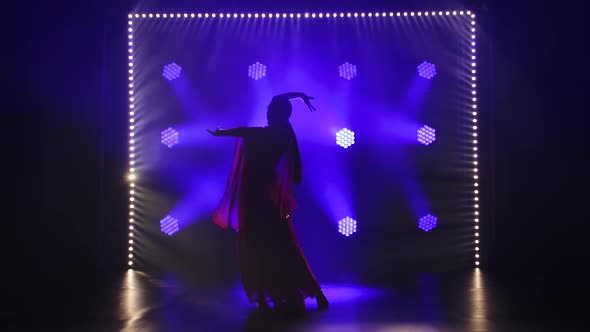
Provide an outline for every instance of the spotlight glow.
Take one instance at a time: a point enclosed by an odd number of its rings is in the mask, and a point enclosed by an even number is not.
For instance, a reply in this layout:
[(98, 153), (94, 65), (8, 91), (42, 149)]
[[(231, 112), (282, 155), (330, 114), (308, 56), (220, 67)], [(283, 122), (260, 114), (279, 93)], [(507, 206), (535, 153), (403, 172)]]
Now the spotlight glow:
[(436, 139), (436, 133), (435, 129), (429, 126), (425, 125), (424, 126), (417, 130), (417, 138), (418, 142), (422, 144), (427, 146), (434, 142)]
[(357, 231), (357, 221), (348, 216), (338, 221), (338, 232), (348, 237)]
[(336, 144), (346, 149), (353, 145), (355, 142), (355, 133), (347, 128), (342, 129), (336, 133)]
[(434, 216), (430, 214), (429, 214), (419, 219), (418, 228), (422, 229), (423, 231), (427, 232), (433, 229), (437, 226), (437, 217)]
[(176, 79), (181, 76), (182, 69), (178, 64), (174, 63), (170, 63), (164, 67), (163, 73), (163, 77), (170, 81)]
[(347, 62), (339, 66), (339, 73), (340, 77), (342, 77), (348, 80), (350, 80), (355, 77), (357, 76), (357, 69), (356, 65), (351, 64)]
[(248, 76), (253, 79), (257, 80), (266, 76), (267, 68), (267, 67), (259, 62), (256, 62), (256, 63), (249, 66), (248, 69)]
[(160, 223), (160, 227), (161, 231), (169, 236), (170, 236), (179, 231), (179, 227), (178, 220), (171, 216), (167, 216), (161, 220)]
[(179, 143), (179, 134), (175, 129), (171, 128), (168, 128), (161, 132), (161, 143), (169, 148), (171, 148)]
[(436, 76), (436, 69), (435, 65), (429, 62), (425, 61), (424, 61), (417, 67), (418, 73), (419, 76), (429, 80)]

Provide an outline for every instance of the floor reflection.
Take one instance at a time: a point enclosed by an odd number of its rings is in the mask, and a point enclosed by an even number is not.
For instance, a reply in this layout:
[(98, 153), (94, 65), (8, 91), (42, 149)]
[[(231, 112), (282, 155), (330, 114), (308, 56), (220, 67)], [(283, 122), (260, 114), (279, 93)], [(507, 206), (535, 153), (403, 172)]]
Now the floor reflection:
[(469, 291), (470, 299), (469, 303), (471, 312), (469, 323), (469, 330), (474, 332), (485, 331), (489, 331), (488, 324), (488, 314), (486, 304), (486, 291), (485, 282), (480, 269), (476, 268), (473, 272), (472, 277), (471, 287)]
[(198, 287), (187, 284), (171, 275), (157, 280), (143, 273), (132, 271), (127, 272), (121, 285), (119, 316), (122, 322), (122, 331), (313, 331), (321, 332), (372, 331), (388, 332), (405, 331), (488, 331), (488, 315), (486, 309), (486, 289), (482, 271), (476, 270), (459, 278), (430, 274), (422, 274), (390, 287), (379, 288), (361, 284), (326, 284), (323, 289), (330, 301), (330, 309), (324, 312), (317, 311), (315, 301), (309, 298), (306, 302), (308, 311), (303, 317), (289, 318), (270, 313), (261, 314), (248, 303), (239, 284), (228, 287)]

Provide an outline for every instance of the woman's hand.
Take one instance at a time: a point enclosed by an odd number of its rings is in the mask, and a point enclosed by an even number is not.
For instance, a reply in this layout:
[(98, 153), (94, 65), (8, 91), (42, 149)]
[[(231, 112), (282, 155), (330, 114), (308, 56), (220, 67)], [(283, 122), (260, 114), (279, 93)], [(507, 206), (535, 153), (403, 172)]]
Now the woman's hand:
[(216, 136), (221, 136), (222, 134), (222, 130), (219, 128), (218, 128), (214, 131), (207, 129), (207, 130), (211, 135)]
[(306, 105), (307, 105), (311, 112), (312, 112), (316, 111), (315, 107), (311, 104), (310, 100), (314, 99), (314, 97), (309, 96), (305, 94), (301, 97)]
[(310, 100), (314, 99), (314, 97), (309, 96), (304, 93), (300, 92), (289, 92), (291, 93), (286, 93), (273, 97), (273, 101), (276, 98), (285, 98), (289, 100), (299, 98), (301, 98), (312, 112), (316, 111), (315, 107), (311, 104)]

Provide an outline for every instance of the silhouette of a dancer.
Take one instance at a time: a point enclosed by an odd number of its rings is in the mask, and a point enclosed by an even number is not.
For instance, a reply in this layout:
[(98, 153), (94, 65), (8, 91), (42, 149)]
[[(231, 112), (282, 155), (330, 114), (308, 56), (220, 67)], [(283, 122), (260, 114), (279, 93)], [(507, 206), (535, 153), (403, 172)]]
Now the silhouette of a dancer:
[(243, 287), (250, 302), (256, 302), (259, 308), (269, 308), (269, 302), (273, 302), (275, 307), (301, 310), (305, 309), (304, 299), (308, 297), (316, 299), (319, 308), (324, 309), (328, 307), (328, 302), (320, 286), (309, 267), (293, 228), (291, 215), (297, 206), (293, 195), (293, 184), (300, 184), (302, 180), (302, 165), (296, 135), (289, 121), (292, 111), (290, 99), (301, 98), (312, 112), (316, 110), (309, 101), (314, 98), (302, 93), (287, 93), (273, 97), (268, 107), (267, 115), (268, 125), (264, 127), (240, 127), (226, 130), (218, 129), (214, 131), (208, 130), (213, 136), (232, 136), (238, 138), (231, 173), (228, 179), (225, 193), (219, 206), (213, 213), (213, 221), (222, 228), (232, 228), (238, 231), (237, 251)]

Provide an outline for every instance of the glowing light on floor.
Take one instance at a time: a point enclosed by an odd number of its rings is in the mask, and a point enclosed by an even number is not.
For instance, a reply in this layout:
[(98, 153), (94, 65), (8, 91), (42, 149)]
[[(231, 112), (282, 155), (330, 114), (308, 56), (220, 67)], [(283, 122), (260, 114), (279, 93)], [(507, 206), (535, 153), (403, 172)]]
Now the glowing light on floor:
[(248, 76), (255, 80), (257, 80), (266, 76), (267, 68), (268, 67), (264, 65), (259, 62), (256, 62), (256, 63), (249, 66), (248, 71)]
[(357, 231), (357, 221), (347, 216), (339, 221), (338, 224), (338, 232), (348, 237)]
[(418, 73), (419, 76), (429, 80), (436, 76), (436, 74), (437, 74), (435, 65), (426, 61), (424, 61), (417, 67)]
[(424, 125), (424, 126), (417, 130), (417, 138), (418, 142), (427, 146), (434, 142), (436, 139), (436, 133), (435, 129), (426, 125)]
[(339, 73), (340, 77), (350, 80), (355, 77), (357, 76), (357, 69), (356, 65), (351, 64), (347, 62), (339, 66)]
[(164, 67), (163, 73), (163, 77), (170, 81), (176, 79), (181, 76), (182, 69), (178, 64), (174, 63), (170, 63)]
[(346, 149), (351, 146), (355, 143), (355, 133), (347, 128), (342, 129), (336, 133), (336, 144)]
[(179, 143), (179, 133), (175, 130), (172, 128), (167, 128), (167, 129), (161, 132), (161, 143), (168, 147), (169, 148), (171, 148)]
[(160, 228), (162, 232), (170, 236), (179, 231), (179, 225), (178, 220), (170, 216), (167, 216), (161, 220), (160, 223)]
[(433, 229), (437, 226), (437, 217), (434, 216), (430, 214), (428, 214), (419, 219), (418, 229), (419, 228), (423, 230), (423, 231), (427, 232)]

